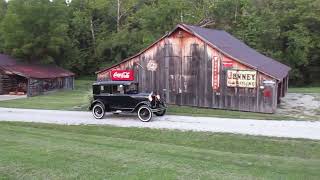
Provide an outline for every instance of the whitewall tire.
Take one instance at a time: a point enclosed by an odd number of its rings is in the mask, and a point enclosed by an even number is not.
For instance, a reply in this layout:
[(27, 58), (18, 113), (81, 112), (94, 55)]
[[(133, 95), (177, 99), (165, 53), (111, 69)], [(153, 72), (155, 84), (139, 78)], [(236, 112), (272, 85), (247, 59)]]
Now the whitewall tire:
[(141, 106), (138, 110), (138, 118), (143, 122), (149, 122), (152, 118), (153, 114), (151, 108), (148, 106), (145, 105)]
[(98, 104), (95, 104), (92, 110), (93, 116), (97, 119), (101, 119), (103, 118), (105, 114), (105, 110), (104, 106), (100, 103), (96, 103)]

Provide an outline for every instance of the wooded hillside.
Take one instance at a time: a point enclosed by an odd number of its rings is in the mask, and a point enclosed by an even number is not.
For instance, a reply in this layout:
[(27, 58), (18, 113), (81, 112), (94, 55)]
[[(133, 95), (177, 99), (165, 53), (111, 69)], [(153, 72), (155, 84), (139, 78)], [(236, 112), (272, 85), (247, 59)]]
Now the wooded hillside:
[(27, 61), (48, 64), (53, 63), (67, 68), (80, 75), (86, 75), (91, 74), (100, 68), (119, 61), (134, 54), (171, 30), (180, 22), (197, 25), (209, 28), (222, 29), (232, 34), (260, 52), (292, 67), (290, 85), (303, 85), (316, 84), (320, 82), (320, 0), (292, 0), (288, 1), (276, 0), (74, 0), (66, 2), (65, 0), (10, 0), (7, 4), (6, 0), (0, 0), (0, 52), (23, 58)]

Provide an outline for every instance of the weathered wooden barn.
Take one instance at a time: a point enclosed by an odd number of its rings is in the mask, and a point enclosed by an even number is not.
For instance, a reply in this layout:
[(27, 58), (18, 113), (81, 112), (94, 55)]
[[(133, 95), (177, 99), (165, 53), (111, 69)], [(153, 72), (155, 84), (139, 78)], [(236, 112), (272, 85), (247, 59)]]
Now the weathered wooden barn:
[(7, 55), (0, 54), (0, 95), (6, 94), (17, 95), (21, 95), (34, 96), (42, 94), (59, 89), (74, 89), (74, 73), (71, 72), (56, 66), (49, 66), (30, 64), (26, 64), (20, 63), (15, 59)]
[(135, 78), (139, 83), (141, 91), (152, 91), (160, 93), (166, 100), (170, 104), (236, 110), (269, 113), (274, 113), (281, 97), (285, 96), (288, 86), (288, 74), (290, 67), (263, 55), (248, 46), (225, 31), (209, 29), (200, 27), (183, 24), (179, 24), (170, 32), (148, 47), (132, 57), (128, 58), (117, 64), (97, 72), (97, 81), (110, 80), (110, 73), (114, 70), (133, 70)]

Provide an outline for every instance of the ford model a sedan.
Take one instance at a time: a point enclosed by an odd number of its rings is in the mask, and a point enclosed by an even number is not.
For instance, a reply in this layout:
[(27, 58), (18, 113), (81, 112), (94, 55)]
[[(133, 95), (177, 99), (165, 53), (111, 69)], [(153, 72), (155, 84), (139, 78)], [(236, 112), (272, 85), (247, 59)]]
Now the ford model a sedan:
[(100, 82), (93, 83), (93, 102), (91, 103), (90, 110), (92, 110), (93, 115), (96, 119), (100, 119), (104, 117), (105, 112), (110, 112), (119, 113), (124, 112), (137, 113), (139, 119), (144, 122), (148, 122), (152, 119), (153, 113), (157, 116), (161, 116), (165, 115), (167, 106), (160, 96), (151, 92), (152, 93), (142, 93), (138, 91), (138, 83), (133, 81), (104, 81)]

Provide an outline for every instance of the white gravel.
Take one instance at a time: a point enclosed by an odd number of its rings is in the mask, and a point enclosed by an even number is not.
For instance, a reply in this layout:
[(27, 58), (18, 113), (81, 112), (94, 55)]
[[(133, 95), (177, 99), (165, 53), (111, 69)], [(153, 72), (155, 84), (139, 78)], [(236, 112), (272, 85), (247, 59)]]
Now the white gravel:
[(27, 95), (0, 95), (0, 101), (4, 101), (18, 99), (27, 98)]
[(107, 114), (104, 120), (95, 120), (90, 112), (67, 111), (45, 110), (22, 109), (4, 108), (0, 108), (0, 121), (14, 121), (33, 122), (48, 123), (72, 125), (79, 125), (83, 124), (88, 125), (110, 125), (124, 127), (162, 128), (167, 129), (191, 130), (196, 131), (221, 132), (241, 134), (256, 135), (279, 137), (296, 138), (300, 138), (320, 140), (320, 121), (313, 122), (307, 121), (286, 121), (264, 120), (236, 119), (204, 117), (175, 116), (173, 115), (167, 115), (163, 117), (154, 117), (153, 121), (147, 123), (141, 122), (133, 115), (117, 115)]

